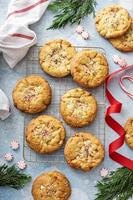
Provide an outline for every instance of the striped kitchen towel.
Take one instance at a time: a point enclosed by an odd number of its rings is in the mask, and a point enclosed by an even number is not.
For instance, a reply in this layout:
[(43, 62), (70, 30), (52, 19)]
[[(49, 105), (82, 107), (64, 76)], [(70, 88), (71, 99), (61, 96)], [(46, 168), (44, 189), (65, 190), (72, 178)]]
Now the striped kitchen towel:
[(26, 55), (28, 50), (32, 46), (37, 42), (37, 38), (35, 32), (30, 29), (29, 25), (34, 23), (38, 21), (44, 13), (47, 7), (50, 2), (50, 0), (12, 0), (9, 6), (7, 17), (4, 23), (0, 28), (0, 50), (3, 54), (4, 58), (10, 67), (12, 68)]

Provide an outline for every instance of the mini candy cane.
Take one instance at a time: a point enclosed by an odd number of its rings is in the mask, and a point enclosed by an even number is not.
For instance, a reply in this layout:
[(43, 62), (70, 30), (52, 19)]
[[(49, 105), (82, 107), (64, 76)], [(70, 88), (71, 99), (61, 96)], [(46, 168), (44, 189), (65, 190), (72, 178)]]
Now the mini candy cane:
[(124, 84), (124, 82), (122, 82), (126, 79), (132, 82), (133, 84), (133, 77), (129, 76), (121, 76), (119, 84), (120, 84), (120, 86), (125, 93), (133, 100), (133, 94), (129, 92)]
[[(119, 83), (122, 90), (133, 100), (133, 93), (130, 93), (127, 89), (124, 83), (125, 78), (126, 79), (133, 83), (133, 76), (129, 76), (125, 75), (126, 76), (121, 76), (120, 79)], [(117, 55), (113, 55), (112, 58), (114, 62), (114, 63), (118, 64), (121, 68), (123, 68), (127, 66), (127, 61), (126, 60), (122, 58)]]

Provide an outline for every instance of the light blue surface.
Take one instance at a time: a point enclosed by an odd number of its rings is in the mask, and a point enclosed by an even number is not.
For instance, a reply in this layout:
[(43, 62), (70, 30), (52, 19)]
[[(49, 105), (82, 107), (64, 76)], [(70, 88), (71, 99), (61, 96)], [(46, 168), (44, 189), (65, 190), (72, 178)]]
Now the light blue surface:
[[(16, 82), (18, 80), (23, 69), (18, 67), (13, 70), (10, 69), (4, 61), (2, 56), (0, 56), (0, 88), (2, 88), (9, 97), (12, 107), (12, 115), (5, 121), (0, 121), (0, 164), (4, 163), (3, 156), (6, 152), (11, 152), (15, 155), (15, 162), (21, 159), (23, 159), (22, 154), (23, 133), (24, 117), (22, 113), (16, 110), (13, 106), (11, 97), (12, 89)], [(51, 166), (50, 164), (36, 164), (28, 163), (28, 168), (24, 171), (31, 174), (33, 178), (45, 171), (52, 170), (56, 169), (62, 171), (69, 179), (71, 183), (73, 192), (70, 200), (94, 200), (94, 196), (96, 192), (96, 188), (94, 188), (96, 181), (100, 179), (99, 171), (102, 166), (106, 167), (110, 169), (114, 169), (119, 166), (108, 157), (108, 144), (114, 139), (118, 136), (110, 129), (106, 127), (106, 144), (105, 146), (106, 150), (106, 154), (105, 159), (101, 166), (94, 170), (89, 173), (85, 173), (71, 169), (65, 164), (55, 164)], [(64, 29), (57, 30), (53, 31), (47, 31), (46, 28), (51, 24), (52, 18), (52, 14), (47, 11), (40, 21), (36, 24), (32, 25), (31, 28), (36, 31), (38, 38), (38, 45), (44, 43), (50, 39), (58, 38), (62, 38), (66, 39), (70, 41), (75, 45), (94, 46), (99, 46), (105, 48), (107, 53), (108, 61), (110, 65), (110, 71), (115, 71), (118, 67), (112, 61), (112, 55), (117, 54), (127, 59), (129, 64), (133, 63), (133, 53), (121, 53), (113, 48), (107, 41), (99, 36), (95, 29), (94, 20), (92, 17), (85, 18), (82, 24), (83, 24), (90, 33), (91, 39), (86, 41), (82, 40), (75, 32), (76, 25), (72, 26), (68, 26)], [(133, 103), (120, 89), (116, 80), (112, 84), (111, 88), (114, 93), (124, 104), (121, 116), (117, 115), (114, 117), (118, 120), (124, 125), (126, 118), (133, 116)], [(5, 188), (0, 187), (0, 200), (32, 200), (31, 192), (31, 188), (32, 182), (22, 190), (18, 191), (13, 189)], [(113, 3), (119, 3), (127, 8), (131, 13), (133, 10), (133, 5), (132, 0), (121, 0), (117, 1), (113, 0), (98, 0), (97, 10)], [(5, 18), (5, 13), (6, 13), (9, 0), (0, 0), (0, 23), (2, 24)], [(10, 148), (9, 146), (10, 142), (13, 138), (17, 138), (21, 145), (20, 151), (16, 152), (12, 152)], [(133, 158), (131, 150), (126, 146), (120, 151)], [(89, 177), (92, 176), (95, 181), (90, 183)]]

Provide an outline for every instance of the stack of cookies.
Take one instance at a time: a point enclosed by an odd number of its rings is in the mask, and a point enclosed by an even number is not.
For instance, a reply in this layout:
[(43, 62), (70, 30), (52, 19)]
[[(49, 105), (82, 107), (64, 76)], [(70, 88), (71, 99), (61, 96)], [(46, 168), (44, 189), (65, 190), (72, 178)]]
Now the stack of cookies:
[(110, 43), (117, 49), (124, 52), (132, 52), (133, 50), (133, 19), (129, 14), (127, 10), (118, 5), (113, 5), (103, 9), (97, 14), (95, 22), (96, 24), (96, 28), (100, 35), (109, 40)]

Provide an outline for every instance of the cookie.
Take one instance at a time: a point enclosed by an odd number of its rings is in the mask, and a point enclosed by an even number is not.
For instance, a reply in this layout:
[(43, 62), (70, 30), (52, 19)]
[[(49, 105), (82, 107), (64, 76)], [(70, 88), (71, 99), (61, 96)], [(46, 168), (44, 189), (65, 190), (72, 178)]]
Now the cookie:
[(122, 36), (112, 39), (109, 39), (109, 40), (114, 47), (119, 50), (125, 52), (132, 52), (133, 50), (133, 19), (132, 17), (132, 22), (130, 27), (126, 33)]
[(74, 136), (69, 138), (65, 146), (64, 152), (65, 158), (67, 162), (71, 167), (85, 171), (89, 171), (97, 166), (103, 161), (104, 157), (104, 148), (99, 139), (95, 136), (89, 133), (85, 132), (81, 132), (79, 133), (78, 133)]
[(96, 28), (100, 35), (101, 35), (106, 38), (115, 38), (123, 35), (129, 28), (131, 23), (131, 19), (127, 10), (122, 7), (118, 5), (112, 5), (110, 6), (105, 8), (100, 11), (96, 16), (95, 22), (96, 24)]
[(46, 115), (43, 115), (31, 120), (27, 126), (26, 129), (26, 140), (28, 144), (29, 147), (35, 151), (41, 154), (50, 153), (58, 149), (62, 146), (66, 135), (65, 130), (62, 124), (59, 120), (52, 116)]
[(41, 67), (42, 67), (43, 71), (44, 71), (50, 75), (54, 77), (64, 77), (70, 74), (70, 64), (73, 57), (76, 53), (76, 49), (67, 41), (66, 40), (58, 39), (59, 40), (54, 40), (50, 41), (43, 46), (40, 50), (39, 58)]
[(97, 103), (95, 98), (88, 92), (80, 88), (74, 88), (76, 89), (72, 89), (67, 92), (62, 96), (60, 106), (60, 111), (62, 116), (66, 123), (73, 127), (82, 127), (89, 124), (95, 119), (97, 111)]
[(37, 177), (33, 183), (32, 188), (32, 193), (34, 200), (68, 200), (71, 194), (71, 187), (69, 182), (65, 175), (57, 171), (52, 171), (50, 172), (44, 173)]
[(108, 64), (106, 59), (103, 54), (98, 52), (94, 50), (86, 50), (79, 52), (73, 59), (73, 60), (71, 64), (71, 73), (74, 81), (75, 81), (79, 84), (87, 88), (94, 88), (102, 84), (106, 79), (108, 75), (109, 71)]
[(133, 118), (129, 118), (126, 123), (125, 126), (125, 140), (128, 145), (132, 150), (133, 148)]
[(15, 87), (12, 94), (14, 105), (20, 110), (24, 112), (31, 113), (38, 113), (45, 110), (47, 108), (51, 101), (51, 95), (52, 95), (50, 86), (48, 82), (42, 77), (34, 74), (35, 75), (30, 75), (23, 78), (19, 81), (18, 82)]

